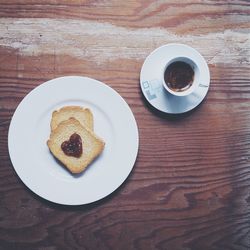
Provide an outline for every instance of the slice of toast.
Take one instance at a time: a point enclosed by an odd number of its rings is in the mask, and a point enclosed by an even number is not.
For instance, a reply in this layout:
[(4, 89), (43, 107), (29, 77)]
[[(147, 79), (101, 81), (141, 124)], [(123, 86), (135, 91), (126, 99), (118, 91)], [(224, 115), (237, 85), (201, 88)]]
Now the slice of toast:
[[(103, 140), (98, 137), (91, 131), (82, 126), (79, 121), (73, 118), (67, 120), (60, 123), (56, 128), (56, 129), (51, 132), (50, 138), (47, 142), (48, 147), (54, 156), (67, 167), (67, 169), (73, 173), (79, 173), (86, 169), (86, 168), (103, 150), (105, 144)], [(78, 158), (73, 156), (69, 156), (65, 154), (61, 148), (62, 143), (68, 140), (73, 133), (77, 133), (81, 138), (82, 142), (82, 155)]]
[(79, 121), (81, 124), (83, 126), (87, 128), (92, 131), (93, 131), (94, 122), (93, 121), (93, 115), (90, 109), (81, 107), (79, 106), (67, 106), (63, 107), (59, 110), (52, 113), (51, 125), (51, 129), (52, 131), (63, 121), (67, 120), (72, 117)]

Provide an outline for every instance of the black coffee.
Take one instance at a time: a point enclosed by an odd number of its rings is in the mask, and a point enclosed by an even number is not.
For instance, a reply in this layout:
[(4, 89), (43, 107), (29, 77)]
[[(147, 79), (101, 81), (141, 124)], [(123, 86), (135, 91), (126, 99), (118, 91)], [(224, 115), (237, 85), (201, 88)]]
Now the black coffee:
[(172, 63), (166, 68), (164, 75), (164, 79), (169, 88), (173, 90), (178, 92), (187, 90), (192, 85), (194, 78), (194, 71), (192, 67), (187, 63), (181, 61), (177, 61)]

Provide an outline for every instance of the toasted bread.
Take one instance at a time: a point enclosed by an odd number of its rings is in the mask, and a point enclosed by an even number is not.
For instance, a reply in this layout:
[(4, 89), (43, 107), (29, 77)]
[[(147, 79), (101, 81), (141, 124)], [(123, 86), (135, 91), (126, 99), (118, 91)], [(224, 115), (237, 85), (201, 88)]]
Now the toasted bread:
[[(48, 147), (54, 156), (67, 167), (67, 169), (73, 173), (79, 173), (86, 169), (86, 168), (103, 150), (105, 144), (103, 140), (98, 137), (91, 131), (82, 126), (79, 121), (74, 118), (71, 118), (67, 120), (60, 123), (51, 133), (50, 138), (47, 142)], [(78, 158), (73, 156), (69, 156), (65, 154), (61, 148), (62, 143), (68, 140), (74, 132), (81, 136), (82, 144), (82, 155)]]
[(51, 129), (52, 131), (63, 121), (67, 120), (72, 117), (79, 121), (81, 124), (83, 126), (92, 131), (93, 131), (94, 122), (93, 121), (93, 115), (90, 109), (81, 107), (79, 106), (66, 106), (64, 107), (63, 107), (59, 110), (52, 113), (51, 125)]

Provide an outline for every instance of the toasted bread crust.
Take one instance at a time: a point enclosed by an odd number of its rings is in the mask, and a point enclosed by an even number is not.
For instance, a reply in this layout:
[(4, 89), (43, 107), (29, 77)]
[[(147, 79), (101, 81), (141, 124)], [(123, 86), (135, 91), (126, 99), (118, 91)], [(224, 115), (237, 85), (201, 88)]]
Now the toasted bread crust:
[(66, 106), (64, 107), (63, 107), (57, 111), (55, 111), (52, 113), (52, 117), (50, 125), (52, 131), (63, 121), (67, 120), (72, 117), (73, 118), (74, 118), (80, 122), (82, 126), (86, 127), (88, 129), (93, 131), (94, 128), (93, 115), (90, 109), (81, 107), (79, 106)]
[[(104, 148), (105, 144), (103, 140), (96, 135), (91, 131), (83, 126), (82, 126), (80, 122), (74, 118), (69, 118), (69, 119), (58, 124), (58, 125), (51, 133), (50, 138), (47, 142), (48, 147), (52, 153), (59, 161), (63, 163), (70, 172), (75, 173), (79, 173), (86, 169), (89, 164), (99, 155), (100, 155)], [(74, 132), (80, 135), (83, 143), (83, 153), (80, 158), (77, 158), (70, 156), (65, 155), (61, 148), (61, 143), (69, 138)]]

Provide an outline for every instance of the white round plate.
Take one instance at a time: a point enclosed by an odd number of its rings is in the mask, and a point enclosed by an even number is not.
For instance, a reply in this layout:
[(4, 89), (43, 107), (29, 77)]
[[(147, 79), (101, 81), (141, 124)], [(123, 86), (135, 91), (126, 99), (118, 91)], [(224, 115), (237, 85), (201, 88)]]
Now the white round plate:
[[(128, 176), (132, 169), (135, 162), (138, 150), (139, 141), (137, 124), (132, 112), (127, 104), (121, 96), (115, 91), (103, 83), (96, 80), (84, 77), (72, 76), (50, 80), (39, 86), (30, 92), (22, 101), (17, 108), (14, 114), (10, 125), (8, 139), (9, 152), (12, 163), (16, 172), (26, 186), (38, 195), (50, 201), (61, 204), (72, 205), (80, 205), (90, 203), (98, 200), (108, 195), (118, 188)], [(78, 105), (90, 108), (93, 113), (94, 119), (94, 130), (97, 135), (104, 139), (106, 144), (103, 152), (83, 173), (76, 175), (72, 175), (61, 165), (57, 162), (50, 152), (46, 143), (50, 134), (50, 125), (51, 115), (53, 111), (67, 105)]]
[[(148, 102), (155, 108), (165, 113), (172, 114), (179, 114), (187, 112), (193, 109), (200, 104), (205, 97), (208, 91), (210, 82), (210, 75), (208, 66), (205, 60), (200, 53), (191, 47), (181, 44), (169, 44), (158, 48), (151, 53), (146, 59), (142, 67), (140, 77), (140, 83), (143, 94)], [(187, 96), (183, 97), (174, 96), (170, 94), (164, 89), (162, 81), (163, 77), (163, 70), (167, 62), (177, 57), (185, 57), (189, 58), (195, 62), (198, 67), (200, 71), (200, 80), (199, 87), (191, 94)]]

